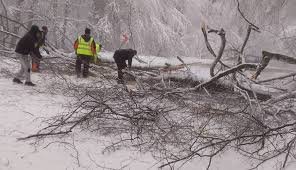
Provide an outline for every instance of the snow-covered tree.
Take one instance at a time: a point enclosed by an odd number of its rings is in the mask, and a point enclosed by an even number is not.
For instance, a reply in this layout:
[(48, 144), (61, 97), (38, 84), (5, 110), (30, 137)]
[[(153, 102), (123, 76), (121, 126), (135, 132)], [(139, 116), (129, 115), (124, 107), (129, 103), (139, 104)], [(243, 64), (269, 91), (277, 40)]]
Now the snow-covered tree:
[[(287, 40), (285, 36), (281, 36), (290, 29), (296, 24), (291, 16), (295, 13), (295, 2), (284, 0), (251, 0), (247, 1), (237, 0), (166, 0), (154, 0), (150, 1), (144, 0), (95, 0), (91, 1), (85, 0), (72, 0), (64, 1), (60, 0), (40, 1), (30, 0), (26, 1), (20, 0), (11, 0), (13, 1), (2, 0), (6, 8), (1, 7), (1, 9), (7, 9), (9, 17), (19, 21), (29, 27), (33, 23), (41, 26), (46, 24), (49, 28), (48, 38), (56, 47), (71, 51), (73, 41), (84, 31), (85, 27), (90, 27), (96, 40), (100, 42), (104, 46), (105, 50), (113, 51), (119, 48), (136, 48), (140, 53), (165, 56), (171, 57), (180, 55), (191, 56), (207, 56), (200, 28), (202, 22), (216, 28), (223, 27), (226, 31), (227, 38), (233, 48), (239, 47), (245, 36), (248, 25), (244, 20), (238, 11), (238, 1), (240, 4), (240, 8), (245, 17), (260, 28), (261, 32), (259, 35), (251, 35), (250, 41), (252, 42), (245, 51), (254, 55), (259, 53), (261, 49), (267, 48), (284, 50), (289, 48), (291, 53), (291, 39), (287, 38), (290, 43), (280, 41)], [(19, 30), (19, 25), (9, 21), (9, 30), (16, 34), (23, 34), (24, 30)], [(122, 43), (122, 34), (129, 36), (129, 41), (126, 43)], [(1, 26), (6, 29), (6, 21), (2, 16), (1, 21)], [(15, 44), (15, 38), (10, 40), (10, 44)], [(1, 10), (1, 14), (5, 16), (5, 10)]]

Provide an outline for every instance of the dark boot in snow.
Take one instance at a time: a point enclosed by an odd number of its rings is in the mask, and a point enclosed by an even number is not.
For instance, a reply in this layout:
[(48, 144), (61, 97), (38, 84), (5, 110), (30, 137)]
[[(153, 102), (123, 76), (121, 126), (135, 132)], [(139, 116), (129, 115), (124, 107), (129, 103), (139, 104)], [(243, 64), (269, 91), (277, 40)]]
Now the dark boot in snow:
[(32, 86), (32, 87), (37, 85), (31, 82), (25, 82), (25, 85), (28, 86)]
[(88, 78), (88, 74), (85, 74), (84, 72), (83, 77), (84, 78)]
[(124, 80), (122, 79), (117, 79), (117, 83), (120, 84), (124, 84)]
[(23, 84), (23, 83), (20, 79), (16, 78), (15, 79), (14, 77), (13, 82), (19, 84)]

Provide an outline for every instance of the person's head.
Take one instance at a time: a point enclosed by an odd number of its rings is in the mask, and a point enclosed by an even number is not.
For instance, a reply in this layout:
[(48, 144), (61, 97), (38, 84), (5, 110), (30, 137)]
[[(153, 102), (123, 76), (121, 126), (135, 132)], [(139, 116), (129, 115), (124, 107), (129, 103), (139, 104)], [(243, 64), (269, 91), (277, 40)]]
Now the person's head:
[(88, 28), (86, 28), (85, 31), (85, 35), (90, 36), (91, 32), (92, 31)]
[(42, 26), (42, 30), (46, 35), (48, 32), (48, 27), (46, 26)]
[(38, 34), (40, 34), (40, 31), (38, 26), (36, 25), (32, 25), (29, 32), (30, 32), (30, 34), (36, 37), (37, 38), (38, 38)]

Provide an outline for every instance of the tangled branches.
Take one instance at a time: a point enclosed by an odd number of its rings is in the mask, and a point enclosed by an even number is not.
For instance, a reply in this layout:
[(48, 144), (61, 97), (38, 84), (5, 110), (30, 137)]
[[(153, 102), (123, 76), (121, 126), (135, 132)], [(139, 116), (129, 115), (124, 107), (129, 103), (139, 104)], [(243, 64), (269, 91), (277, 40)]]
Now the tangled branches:
[[(283, 166), (285, 166), (295, 151), (295, 143), (296, 139), (295, 130), (296, 123), (295, 100), (290, 98), (281, 98), (282, 100), (270, 103), (266, 102), (259, 105), (254, 101), (249, 103), (239, 94), (226, 91), (222, 91), (210, 97), (204, 92), (197, 94), (195, 92), (173, 93), (168, 93), (167, 91), (151, 90), (134, 91), (125, 86), (111, 86), (103, 85), (98, 88), (89, 89), (85, 89), (83, 97), (79, 99), (73, 111), (67, 114), (54, 117), (50, 120), (47, 120), (47, 126), (39, 131), (35, 134), (22, 138), (19, 140), (38, 139), (44, 139), (55, 136), (64, 137), (72, 133), (78, 133), (85, 131), (97, 136), (107, 136), (111, 137), (110, 144), (105, 151), (110, 151), (125, 147), (133, 147), (142, 152), (150, 152), (163, 163), (159, 167), (174, 166), (179, 166), (184, 163), (197, 157), (209, 159), (209, 168), (213, 162), (215, 157), (227, 150), (234, 150), (256, 161), (258, 166), (265, 162), (274, 158), (283, 156)], [(147, 84), (143, 83), (145, 89), (149, 89)]]

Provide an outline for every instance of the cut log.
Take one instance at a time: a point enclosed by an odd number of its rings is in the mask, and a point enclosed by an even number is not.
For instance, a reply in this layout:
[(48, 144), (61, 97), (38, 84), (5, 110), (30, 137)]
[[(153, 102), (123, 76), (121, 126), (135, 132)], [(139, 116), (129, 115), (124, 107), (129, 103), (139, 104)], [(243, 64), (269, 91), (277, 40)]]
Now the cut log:
[(253, 79), (257, 79), (258, 77), (261, 73), (268, 65), (271, 60), (275, 60), (280, 61), (291, 64), (296, 64), (296, 58), (295, 58), (288, 56), (280, 54), (268, 52), (266, 51), (262, 51), (262, 57), (261, 61), (256, 70), (255, 74), (253, 75)]
[(266, 102), (266, 104), (274, 104), (276, 103), (287, 99), (296, 98), (296, 91), (291, 91), (293, 92), (289, 92), (281, 95), (275, 98), (273, 98)]

